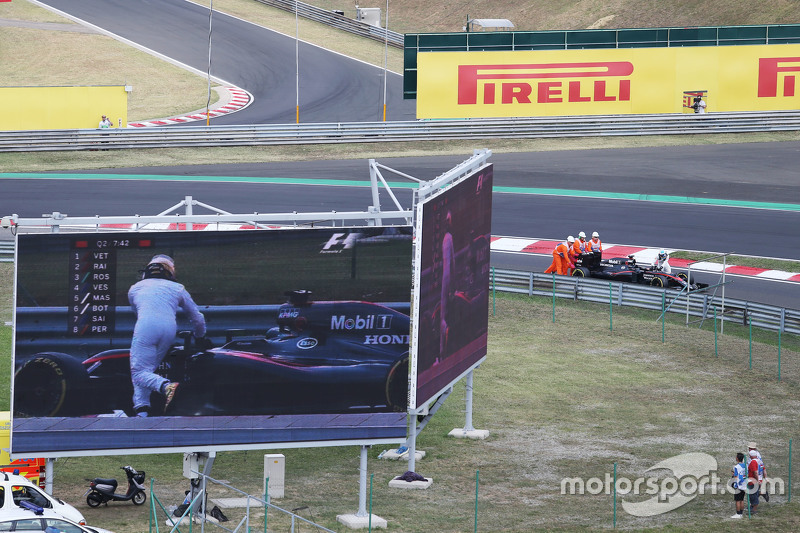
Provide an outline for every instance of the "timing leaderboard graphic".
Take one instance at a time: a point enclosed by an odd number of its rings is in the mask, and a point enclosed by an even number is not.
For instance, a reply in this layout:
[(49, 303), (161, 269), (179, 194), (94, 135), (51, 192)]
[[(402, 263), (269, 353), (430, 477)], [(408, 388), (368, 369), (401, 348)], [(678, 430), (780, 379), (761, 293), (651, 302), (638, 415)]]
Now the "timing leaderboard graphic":
[(74, 239), (71, 244), (69, 271), (70, 296), (68, 310), (68, 333), (81, 337), (107, 334), (114, 331), (117, 305), (117, 278), (116, 274), (117, 254), (119, 250), (152, 248), (152, 239), (131, 238), (109, 239), (104, 237), (91, 239), (81, 238)]
[[(402, 442), (406, 435), (412, 239), (411, 227), (390, 227), (83, 234), (18, 234), (15, 288), (14, 377), (12, 388), (12, 453), (52, 457), (110, 453), (115, 450), (168, 451), (178, 448), (229, 449)], [(147, 339), (176, 317), (175, 336), (153, 364), (156, 383), (178, 383), (176, 396), (167, 404), (162, 386), (147, 387), (145, 417), (140, 417), (141, 395), (135, 396), (132, 368), (145, 364), (133, 346), (149, 346)], [(175, 314), (169, 307), (171, 295), (181, 293), (181, 285), (203, 313), (210, 345), (194, 338), (184, 295)], [(148, 264), (159, 255), (169, 256), (174, 264), (175, 280), (160, 278)], [(129, 303), (129, 289), (146, 285), (160, 287), (149, 301), (136, 300), (138, 317)], [(154, 321), (146, 320), (153, 304), (163, 313)]]

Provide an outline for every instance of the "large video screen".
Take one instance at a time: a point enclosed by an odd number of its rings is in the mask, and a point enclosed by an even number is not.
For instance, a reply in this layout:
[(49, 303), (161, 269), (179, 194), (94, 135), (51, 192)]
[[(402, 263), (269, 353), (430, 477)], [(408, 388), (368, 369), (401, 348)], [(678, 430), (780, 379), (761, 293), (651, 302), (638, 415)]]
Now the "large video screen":
[(417, 335), (415, 408), (422, 406), (483, 359), (487, 351), (487, 342), (493, 166), (489, 164), (419, 205), (418, 217), (421, 221), (418, 330)]
[(411, 227), (18, 235), (16, 268), (12, 454), (40, 453), (48, 457), (108, 453), (115, 450), (226, 449), (359, 442), (399, 442), (405, 438), (407, 397), (412, 238)]

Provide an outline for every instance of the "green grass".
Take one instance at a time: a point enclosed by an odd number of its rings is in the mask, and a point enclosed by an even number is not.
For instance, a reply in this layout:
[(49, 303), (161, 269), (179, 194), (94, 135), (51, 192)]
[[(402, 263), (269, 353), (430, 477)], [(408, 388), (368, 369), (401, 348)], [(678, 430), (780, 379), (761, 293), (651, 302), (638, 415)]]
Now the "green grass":
[[(725, 259), (726, 265), (733, 265), (760, 268), (800, 273), (800, 261), (787, 260), (757, 257), (733, 255), (728, 255)], [(670, 254), (670, 257), (678, 259), (687, 259), (693, 261), (703, 261), (720, 264), (723, 264), (723, 257), (718, 257), (710, 258), (708, 253), (685, 251), (677, 251)]]
[[(764, 331), (754, 344), (754, 367), (750, 371), (748, 329), (727, 325), (719, 341), (719, 356), (715, 356), (713, 331), (683, 327), (681, 315), (668, 319), (665, 344), (654, 312), (616, 307), (610, 332), (607, 306), (582, 302), (557, 302), (554, 325), (550, 299), (499, 295), (496, 316), (490, 317), (489, 356), (476, 374), (474, 427), (491, 431), (487, 441), (462, 441), (445, 436), (450, 429), (463, 426), (464, 389), (461, 383), (421, 435), (417, 446), (428, 453), (417, 465), (418, 472), (435, 480), (428, 491), (401, 491), (387, 488), (388, 480), (406, 470), (406, 464), (376, 459), (383, 447), (370, 449), (369, 473), (373, 480), (373, 512), (389, 521), (389, 531), (418, 532), (471, 532), (474, 518), (475, 478), (479, 470), (478, 521), (480, 531), (530, 531), (534, 529), (581, 531), (611, 528), (612, 505), (608, 496), (560, 495), (561, 478), (603, 476), (617, 463), (619, 475), (634, 479), (655, 463), (681, 453), (705, 452), (718, 459), (720, 476), (726, 478), (732, 456), (750, 440), (757, 440), (769, 463), (771, 475), (788, 478), (788, 444), (800, 427), (795, 413), (800, 375), (800, 343), (794, 335), (782, 336), (782, 380), (776, 380), (777, 336)], [(256, 495), (260, 492), (264, 453), (283, 453), (287, 456), (286, 498), (273, 502), (285, 508), (307, 506), (319, 523), (338, 531), (345, 531), (334, 517), (357, 510), (358, 448), (336, 448), (219, 452), (212, 475)], [(119, 467), (126, 463), (147, 471), (159, 499), (166, 505), (179, 504), (187, 485), (181, 477), (181, 454), (60, 459), (55, 462), (55, 494), (78, 506), (90, 522), (123, 533), (141, 532), (147, 529), (147, 510), (123, 503), (92, 510), (82, 503), (84, 477), (121, 475)], [(705, 495), (671, 513), (651, 518), (635, 518), (618, 509), (618, 528), (633, 530), (729, 531), (749, 529), (757, 531), (797, 530), (800, 524), (797, 504), (775, 495), (755, 521), (733, 525), (724, 519), (733, 512), (730, 495)], [(270, 531), (287, 531), (288, 525), (270, 513)], [(0, 354), (4, 366), (10, 365), (7, 332)], [(211, 487), (210, 498), (236, 496), (221, 488)], [(241, 510), (224, 509), (232, 521), (241, 517)], [(0, 293), (6, 306), (11, 294)]]

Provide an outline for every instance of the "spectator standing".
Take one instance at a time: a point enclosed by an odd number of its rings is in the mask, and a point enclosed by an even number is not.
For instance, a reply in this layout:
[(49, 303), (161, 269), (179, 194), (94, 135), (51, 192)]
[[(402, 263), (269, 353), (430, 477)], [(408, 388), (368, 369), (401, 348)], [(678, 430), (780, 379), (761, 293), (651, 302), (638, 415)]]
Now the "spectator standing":
[(761, 462), (758, 458), (759, 454), (757, 450), (749, 450), (749, 462), (747, 467), (748, 479), (748, 489), (750, 505), (750, 510), (751, 514), (756, 514), (759, 503), (759, 501), (761, 482), (763, 481), (763, 466)]
[[(756, 452), (756, 458), (759, 462), (760, 472), (762, 487), (764, 483), (767, 479), (766, 472), (766, 467), (762, 456), (755, 442), (750, 442), (748, 445), (748, 455), (752, 452)], [(769, 501), (770, 497), (767, 489), (765, 488), (761, 495), (767, 503)]]
[(736, 463), (732, 470), (732, 476), (731, 485), (734, 490), (735, 514), (730, 518), (737, 519), (741, 519), (744, 509), (744, 502), (745, 490), (747, 487), (747, 468), (745, 464), (745, 456), (742, 452), (736, 454)]
[(106, 129), (111, 128), (112, 124), (110, 120), (108, 119), (106, 115), (102, 115), (101, 119), (99, 123), (98, 128), (102, 129)]

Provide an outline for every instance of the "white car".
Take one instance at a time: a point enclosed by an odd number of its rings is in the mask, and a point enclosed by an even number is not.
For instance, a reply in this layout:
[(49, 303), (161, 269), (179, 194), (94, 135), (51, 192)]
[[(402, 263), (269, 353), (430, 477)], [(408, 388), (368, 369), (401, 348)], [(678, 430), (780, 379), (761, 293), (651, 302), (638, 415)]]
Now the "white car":
[(37, 506), (82, 525), (86, 523), (85, 518), (77, 509), (59, 499), (47, 494), (41, 489), (23, 476), (0, 472), (0, 520), (5, 520), (10, 513), (15, 514), (26, 507)]
[(113, 533), (107, 530), (90, 526), (80, 525), (59, 515), (50, 509), (30, 510), (20, 509), (15, 511), (11, 511), (0, 513), (0, 532), (17, 531), (48, 533)]

